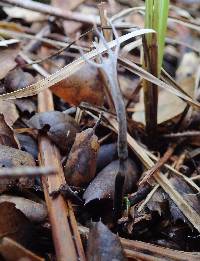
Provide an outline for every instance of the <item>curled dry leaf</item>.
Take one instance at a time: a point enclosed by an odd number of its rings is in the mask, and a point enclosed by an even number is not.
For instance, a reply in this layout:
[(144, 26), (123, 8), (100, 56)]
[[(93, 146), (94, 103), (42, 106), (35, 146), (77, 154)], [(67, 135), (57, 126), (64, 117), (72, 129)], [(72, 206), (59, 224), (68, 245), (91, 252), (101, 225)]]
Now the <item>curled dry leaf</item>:
[(4, 118), (4, 115), (0, 113), (0, 144), (8, 146), (15, 148), (19, 148), (20, 146), (18, 141), (15, 135), (14, 134), (13, 130), (6, 122)]
[(2, 202), (4, 203), (0, 203), (0, 236), (1, 238), (6, 236), (16, 241), (24, 246), (29, 246), (33, 238), (33, 228), (30, 222), (26, 216), (19, 210), (15, 207), (15, 204), (8, 202)]
[(0, 101), (0, 113), (4, 114), (5, 120), (9, 126), (12, 126), (19, 117), (19, 115), (16, 108), (15, 104), (11, 101)]
[[(10, 71), (5, 78), (4, 82), (4, 86), (6, 90), (6, 92), (11, 92), (24, 88), (29, 85), (34, 83), (35, 81), (34, 77), (29, 73), (28, 72), (24, 72), (21, 68), (17, 68), (17, 69)], [(16, 100), (15, 103), (17, 107), (18, 107), (21, 112), (26, 112), (26, 111), (30, 114), (34, 113), (36, 110), (36, 106), (34, 102), (29, 98), (22, 98), (24, 99)]]
[(64, 168), (65, 175), (67, 182), (69, 185), (78, 186), (83, 186), (87, 184), (94, 178), (96, 170), (96, 163), (97, 155), (99, 148), (98, 138), (94, 133), (94, 129), (90, 128), (86, 130), (81, 132), (76, 135), (76, 138), (71, 150), (66, 164)]
[(92, 223), (89, 234), (87, 252), (87, 260), (92, 261), (101, 260), (108, 261), (113, 260), (120, 261), (124, 261), (126, 260), (122, 246), (119, 237), (111, 232), (102, 222), (98, 222), (96, 223)]
[(161, 216), (164, 212), (165, 214), (166, 208), (167, 210), (168, 203), (166, 195), (162, 188), (158, 188), (152, 196), (150, 200), (147, 202), (147, 206), (150, 211), (154, 211), (159, 212), (157, 213)]
[(4, 78), (7, 74), (8, 72), (14, 68), (15, 68), (16, 64), (15, 59), (17, 56), (20, 50), (20, 46), (17, 42), (16, 44), (12, 44), (7, 47), (0, 47), (1, 56), (0, 57), (0, 69), (1, 67), (0, 74), (0, 80)]
[(34, 83), (35, 81), (34, 77), (29, 73), (28, 72), (24, 72), (21, 68), (17, 68), (17, 69), (10, 71), (5, 78), (4, 83), (6, 91), (9, 92), (15, 91), (26, 87), (27, 86)]
[(113, 143), (109, 144), (105, 144), (100, 147), (97, 157), (97, 161), (96, 168), (97, 173), (101, 170), (107, 165), (113, 161), (115, 159), (117, 159), (117, 145), (116, 143)]
[(29, 113), (27, 114), (32, 116), (37, 110), (36, 105), (30, 98), (21, 98), (23, 99), (19, 99), (15, 100), (15, 104), (19, 110), (19, 111), (23, 113), (22, 115), (26, 114), (24, 113)]
[(30, 136), (25, 134), (17, 134), (17, 137), (18, 139), (22, 150), (27, 152), (31, 154), (34, 158), (35, 159), (37, 159), (38, 155), (38, 150), (36, 141)]
[[(182, 196), (187, 203), (200, 215), (200, 197), (199, 193), (192, 188), (186, 181), (176, 176), (176, 177), (171, 178), (170, 180), (174, 187)], [(191, 224), (174, 203), (170, 198), (169, 200), (169, 205), (171, 214), (174, 221), (179, 220), (179, 219), (182, 220), (190, 225), (192, 225)]]
[[(17, 149), (2, 145), (0, 145), (0, 167), (8, 167), (35, 166), (35, 162), (32, 156), (28, 153)], [(32, 187), (34, 181), (30, 178), (26, 177), (22, 177), (18, 179), (10, 179), (2, 178), (0, 184), (0, 192), (2, 192), (9, 188), (13, 186), (18, 186), (19, 188), (28, 187)]]
[[(114, 195), (115, 183), (116, 176), (118, 172), (119, 168), (119, 161), (117, 160), (111, 163), (104, 168), (95, 178), (90, 184), (87, 188), (83, 196), (85, 200), (85, 204), (86, 204), (96, 199), (113, 199)], [(128, 168), (125, 179), (124, 188), (124, 193), (128, 193), (132, 190), (138, 179), (138, 171), (136, 166), (134, 162), (130, 159), (129, 158), (127, 164)]]
[(75, 139), (76, 134), (79, 130), (78, 126), (74, 119), (68, 115), (58, 111), (48, 111), (50, 112), (46, 112), (38, 113), (31, 118), (27, 123), (29, 127), (35, 128), (43, 132), (46, 132), (49, 137), (58, 147), (61, 151), (63, 153), (65, 153), (70, 150), (71, 147)]
[[(181, 211), (171, 199), (163, 190), (162, 188), (158, 188), (152, 196), (150, 200), (148, 201), (147, 206), (151, 211), (157, 211), (160, 215), (165, 213), (169, 207), (169, 209), (171, 214), (171, 216), (174, 221), (181, 220), (188, 223), (188, 225), (192, 225), (191, 224)], [(170, 181), (176, 190), (176, 191), (180, 193), (185, 201), (199, 214), (200, 214), (200, 200), (199, 193), (193, 188), (183, 179), (178, 177), (179, 176), (175, 176), (171, 178), (170, 177)]]
[(22, 197), (6, 195), (1, 195), (0, 198), (0, 203), (6, 202), (10, 202), (15, 204), (15, 207), (21, 211), (30, 221), (35, 222), (40, 222), (44, 221), (47, 216), (47, 210), (45, 205), (41, 203), (38, 203), (28, 199)]
[(7, 237), (3, 237), (3, 239), (1, 239), (0, 246), (0, 254), (4, 259), (5, 260), (14, 261), (18, 260), (37, 261), (45, 261), (43, 260), (45, 259), (41, 258), (25, 248), (21, 245), (15, 241)]
[(78, 71), (69, 77), (56, 84), (51, 87), (52, 92), (64, 100), (68, 103), (74, 105), (78, 105), (82, 102), (87, 102), (96, 105), (101, 106), (103, 102), (103, 91), (102, 84), (99, 77), (98, 72), (98, 70), (90, 65), (86, 64)]

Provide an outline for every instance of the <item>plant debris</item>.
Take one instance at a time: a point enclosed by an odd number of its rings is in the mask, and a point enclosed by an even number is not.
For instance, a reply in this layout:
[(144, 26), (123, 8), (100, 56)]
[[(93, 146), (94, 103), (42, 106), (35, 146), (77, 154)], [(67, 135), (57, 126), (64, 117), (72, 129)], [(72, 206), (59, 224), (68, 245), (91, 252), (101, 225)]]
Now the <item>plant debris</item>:
[(145, 0), (129, 1), (121, 0), (101, 2), (94, 0), (36, 0), (1, 0), (0, 7), (0, 158), (0, 260), (51, 260), (81, 261), (90, 260), (150, 260), (195, 261), (200, 259), (200, 131), (200, 19), (200, 1), (180, 0), (161, 1)]

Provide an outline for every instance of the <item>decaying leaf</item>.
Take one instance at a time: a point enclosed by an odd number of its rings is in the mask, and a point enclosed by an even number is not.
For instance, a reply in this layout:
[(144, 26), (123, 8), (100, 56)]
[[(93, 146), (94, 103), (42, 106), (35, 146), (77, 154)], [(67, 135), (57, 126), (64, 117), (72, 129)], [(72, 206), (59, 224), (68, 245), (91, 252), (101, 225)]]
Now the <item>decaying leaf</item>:
[(16, 209), (19, 209), (30, 221), (35, 222), (40, 222), (44, 221), (47, 216), (47, 210), (45, 205), (44, 204), (35, 202), (29, 199), (24, 198), (22, 197), (6, 195), (1, 195), (0, 198), (0, 203), (6, 202), (10, 202), (15, 204)]
[[(186, 181), (178, 177), (174, 177), (170, 179), (170, 180), (174, 187), (182, 196), (191, 207), (200, 215), (200, 197), (199, 193), (192, 188)], [(179, 219), (182, 220), (190, 225), (190, 223), (187, 219), (182, 213), (179, 209), (174, 203), (173, 201), (169, 199), (169, 205), (171, 214), (174, 221), (179, 220)]]
[[(113, 199), (114, 195), (115, 182), (116, 176), (118, 172), (119, 166), (119, 161), (117, 160), (111, 163), (104, 168), (95, 178), (90, 184), (87, 188), (83, 196), (85, 200), (85, 204), (86, 204), (93, 200), (98, 199)], [(129, 193), (134, 187), (135, 186), (138, 179), (138, 171), (136, 166), (134, 162), (130, 159), (128, 159), (128, 170), (126, 174), (124, 186), (124, 193)]]
[(16, 65), (15, 59), (18, 54), (20, 49), (20, 45), (17, 43), (15, 44), (10, 45), (7, 47), (1, 47), (0, 50), (1, 54), (0, 59), (0, 65), (1, 69), (0, 72), (0, 80), (4, 78), (10, 70), (12, 70)]
[(19, 142), (16, 137), (14, 133), (12, 128), (7, 124), (4, 118), (4, 115), (0, 113), (0, 144), (8, 146), (15, 148), (19, 148), (20, 147)]
[(23, 115), (27, 113), (32, 116), (37, 110), (36, 105), (30, 98), (21, 98), (23, 99), (19, 99), (15, 100), (15, 104), (19, 110), (21, 113), (22, 111), (22, 115)]
[(24, 246), (29, 246), (32, 240), (33, 234), (33, 230), (32, 226), (30, 222), (26, 217), (20, 210), (16, 209), (15, 204), (8, 202), (2, 202), (4, 203), (0, 203), (0, 237), (8, 237), (16, 241)]
[(18, 260), (34, 261), (45, 261), (43, 260), (45, 259), (41, 258), (25, 248), (21, 245), (15, 241), (10, 238), (6, 237), (4, 237), (1, 239), (0, 246), (0, 254), (4, 259), (5, 260), (14, 261)]
[(12, 126), (19, 117), (19, 115), (16, 108), (15, 104), (11, 101), (12, 102), (8, 101), (0, 101), (0, 113), (4, 114), (5, 120), (9, 126)]
[(50, 111), (48, 112), (38, 113), (31, 118), (28, 122), (29, 127), (35, 128), (43, 132), (46, 132), (48, 136), (58, 147), (61, 151), (61, 152), (66, 153), (71, 147), (75, 139), (76, 134), (79, 130), (78, 126), (75, 121), (72, 117), (68, 115), (58, 111)]
[(96, 169), (97, 173), (114, 160), (117, 159), (117, 145), (116, 143), (113, 143), (109, 144), (105, 144), (101, 146), (100, 147), (97, 157), (97, 165)]
[(17, 134), (17, 137), (19, 141), (21, 148), (21, 150), (25, 151), (29, 153), (36, 159), (37, 159), (38, 155), (38, 150), (36, 141), (30, 136), (25, 134)]
[[(34, 83), (35, 81), (34, 77), (29, 73), (28, 72), (24, 72), (20, 67), (9, 72), (5, 78), (4, 82), (4, 86), (6, 90), (6, 92), (11, 92), (24, 88), (29, 85)], [(23, 112), (27, 111), (30, 114), (36, 111), (36, 106), (33, 101), (29, 98), (22, 98), (24, 99), (16, 100), (15, 102), (16, 106)]]
[(42, 20), (46, 17), (45, 16), (37, 12), (30, 10), (25, 9), (23, 8), (17, 7), (13, 6), (15, 7), (5, 7), (3, 8), (4, 10), (10, 17), (15, 18), (23, 19), (28, 22), (32, 22)]
[[(35, 162), (32, 156), (28, 153), (17, 149), (2, 145), (0, 145), (0, 167), (10, 167), (29, 166), (35, 166)], [(0, 181), (0, 192), (2, 192), (12, 187), (13, 186), (18, 186), (19, 188), (28, 187), (32, 187), (33, 183), (34, 182), (32, 178), (24, 177), (22, 177), (18, 179), (8, 179), (2, 178)]]
[(78, 71), (69, 77), (56, 84), (51, 87), (52, 92), (64, 100), (68, 103), (74, 105), (78, 105), (82, 102), (87, 102), (96, 105), (101, 106), (103, 103), (103, 88), (98, 74), (98, 70), (90, 65), (86, 64)]
[[(191, 225), (187, 218), (184, 215), (181, 211), (176, 205), (162, 189), (163, 188), (158, 188), (152, 196), (150, 200), (148, 201), (147, 206), (151, 211), (157, 211), (160, 215), (165, 213), (169, 207), (169, 209), (171, 214), (171, 216), (174, 221), (181, 220), (188, 223), (190, 225)], [(177, 176), (175, 176), (169, 179), (175, 189), (180, 193), (185, 201), (199, 214), (200, 214), (200, 200), (199, 193), (193, 188), (183, 179)]]
[(152, 196), (150, 200), (148, 201), (147, 206), (149, 210), (158, 212), (159, 215), (163, 215), (161, 214), (165, 213), (166, 209), (168, 205), (168, 202), (165, 192), (163, 192), (162, 188), (158, 188)]
[(35, 81), (34, 77), (29, 73), (28, 72), (24, 72), (21, 68), (17, 68), (17, 69), (10, 71), (5, 78), (4, 83), (5, 87), (7, 92), (10, 92), (18, 90), (23, 88), (29, 85), (34, 83)]
[(68, 184), (75, 186), (83, 186), (89, 183), (94, 177), (96, 170), (96, 163), (97, 155), (99, 148), (98, 138), (97, 137), (94, 133), (94, 129), (90, 128), (86, 130), (81, 132), (76, 135), (76, 138), (71, 150), (66, 164), (64, 168), (65, 176)]
[[(81, 2), (81, 0), (66, 1), (60, 0), (53, 0), (52, 3), (53, 6), (58, 7), (64, 10), (72, 10), (79, 6)], [(78, 22), (72, 21), (64, 21), (64, 20), (62, 21), (65, 32), (65, 34), (69, 36), (74, 34), (81, 28), (82, 24)]]
[(114, 234), (101, 222), (96, 222), (98, 223), (92, 223), (89, 234), (87, 252), (87, 260), (91, 261), (95, 261), (99, 260), (108, 261), (113, 260), (120, 261), (124, 261), (126, 260), (122, 246), (118, 236)]

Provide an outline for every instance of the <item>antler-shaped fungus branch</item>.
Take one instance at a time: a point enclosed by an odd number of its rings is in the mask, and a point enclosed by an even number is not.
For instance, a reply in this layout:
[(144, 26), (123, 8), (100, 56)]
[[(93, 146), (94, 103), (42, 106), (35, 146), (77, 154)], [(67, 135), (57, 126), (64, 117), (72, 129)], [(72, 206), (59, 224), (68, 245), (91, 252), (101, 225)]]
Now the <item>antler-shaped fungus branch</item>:
[[(117, 44), (114, 51), (110, 48), (103, 35), (96, 27), (96, 33), (99, 38), (100, 44), (103, 44), (107, 50), (107, 56), (99, 55), (99, 60), (102, 63), (97, 63), (93, 61), (88, 60), (84, 55), (82, 51), (80, 51), (82, 55), (86, 62), (98, 68), (101, 68), (105, 74), (109, 82), (110, 90), (114, 103), (117, 116), (118, 124), (119, 124), (118, 145), (119, 169), (116, 178), (115, 184), (114, 207), (114, 219), (117, 220), (121, 216), (123, 196), (123, 187), (127, 170), (127, 160), (128, 156), (127, 143), (127, 131), (126, 112), (124, 103), (120, 89), (118, 80), (117, 71), (117, 63), (118, 55), (120, 47), (120, 44), (118, 40), (118, 34), (114, 26), (110, 23), (114, 36), (115, 36)], [(96, 50), (98, 50), (99, 44), (95, 43)]]

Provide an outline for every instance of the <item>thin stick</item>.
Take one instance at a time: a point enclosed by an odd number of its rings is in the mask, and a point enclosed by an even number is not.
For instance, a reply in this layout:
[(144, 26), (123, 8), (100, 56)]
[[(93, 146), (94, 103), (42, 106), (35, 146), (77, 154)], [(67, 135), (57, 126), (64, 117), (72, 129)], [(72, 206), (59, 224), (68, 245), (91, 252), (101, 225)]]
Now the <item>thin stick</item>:
[[(53, 145), (47, 137), (43, 136), (39, 138), (40, 164), (46, 166), (50, 164), (56, 167), (59, 171), (53, 175), (46, 178), (42, 178), (42, 182), (44, 190), (46, 203), (47, 205), (50, 221), (52, 226), (52, 230), (54, 243), (56, 254), (58, 260), (62, 260), (77, 261), (78, 259), (85, 260), (84, 253), (80, 239), (76, 230), (76, 222), (72, 214), (69, 217), (69, 212), (72, 208), (70, 202), (65, 202), (61, 195), (55, 198), (51, 198), (50, 194), (54, 191), (58, 190), (60, 186), (66, 184), (63, 171), (60, 160), (60, 156), (58, 150), (55, 145)], [(53, 105), (52, 95), (50, 91), (46, 90), (38, 95), (39, 112), (42, 112), (50, 110), (53, 110), (54, 106)], [(74, 233), (76, 233), (76, 238), (74, 238)]]
[[(111, 95), (109, 89), (110, 89), (108, 85), (109, 84), (109, 80), (108, 82), (106, 76), (104, 72), (101, 68), (99, 70), (100, 76), (102, 80), (104, 88), (105, 96), (106, 96), (109, 107), (112, 110), (110, 111), (114, 111), (114, 103)], [(104, 2), (100, 2), (102, 3), (98, 4), (99, 14), (100, 14), (101, 28), (102, 28), (109, 25), (107, 15), (106, 7), (106, 3)], [(108, 42), (112, 40), (112, 31), (103, 29), (103, 34), (106, 41)]]
[(161, 167), (165, 164), (172, 155), (177, 145), (178, 144), (172, 144), (174, 145), (170, 146), (164, 154), (163, 157), (158, 160), (154, 166), (147, 171), (146, 170), (144, 178), (139, 182), (139, 185), (141, 185), (147, 182), (153, 175), (159, 171)]
[(1, 2), (5, 3), (24, 8), (30, 10), (34, 11), (53, 16), (67, 20), (72, 20), (84, 23), (92, 24), (96, 23), (95, 24), (99, 23), (99, 21), (97, 17), (92, 15), (87, 14), (87, 15), (77, 12), (72, 12), (68, 10), (63, 10), (57, 7), (55, 7), (45, 4), (29, 0), (23, 1), (25, 0), (1, 0)]
[[(66, 184), (62, 166), (59, 152), (56, 146), (45, 136), (41, 136), (39, 139), (39, 159), (40, 165), (44, 166), (48, 166), (50, 165), (54, 166), (57, 170), (54, 175), (46, 177), (42, 177), (42, 181), (49, 217), (52, 227), (52, 231), (57, 260), (75, 261), (80, 260), (85, 260), (85, 256), (84, 252), (78, 231), (77, 225), (72, 208), (70, 201), (65, 201), (61, 194), (54, 198), (50, 196), (53, 192), (58, 191), (60, 187)], [(39, 112), (51, 111), (54, 109), (53, 98), (52, 94), (50, 90), (46, 90), (38, 95), (38, 107)], [(41, 67), (46, 75), (48, 73)], [(40, 68), (40, 66), (38, 65), (33, 65), (34, 68), (36, 66)], [(29, 59), (30, 63), (32, 61)]]
[(0, 178), (4, 178), (3, 177), (7, 178), (12, 177), (12, 178), (25, 177), (44, 176), (52, 175), (56, 173), (56, 168), (54, 167), (49, 166), (45, 167), (32, 167), (28, 166), (30, 167), (24, 167), (6, 168), (0, 168)]
[(192, 131), (188, 131), (173, 133), (171, 133), (163, 135), (164, 138), (172, 139), (177, 138), (182, 138), (180, 137), (189, 138), (196, 137), (200, 136), (200, 131), (190, 130)]

